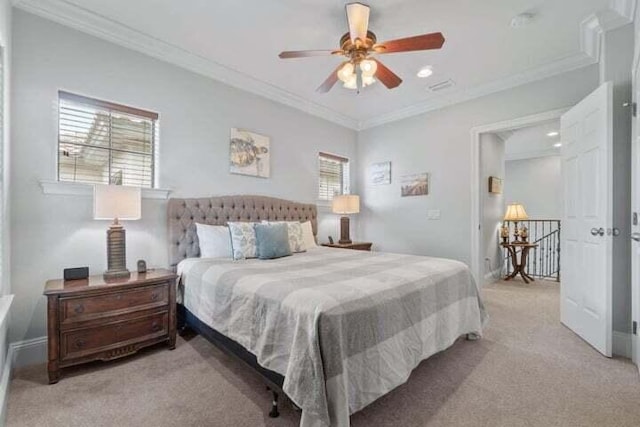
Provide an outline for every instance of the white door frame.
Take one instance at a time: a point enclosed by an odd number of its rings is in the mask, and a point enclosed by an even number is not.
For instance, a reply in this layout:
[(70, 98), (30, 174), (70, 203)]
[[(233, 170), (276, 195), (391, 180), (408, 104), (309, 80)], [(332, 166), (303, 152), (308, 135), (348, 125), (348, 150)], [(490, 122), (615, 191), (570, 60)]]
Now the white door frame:
[(525, 127), (547, 121), (558, 119), (571, 108), (568, 107), (508, 120), (496, 123), (478, 126), (471, 129), (471, 243), (471, 269), (475, 279), (479, 286), (482, 286), (484, 282), (484, 275), (482, 271), (483, 264), (481, 259), (480, 246), (480, 239), (482, 235), (480, 228), (482, 221), (481, 199), (480, 184), (481, 179), (480, 154), (480, 135), (486, 133), (492, 133)]
[[(632, 184), (631, 188), (632, 198), (631, 204), (632, 212), (640, 212), (640, 197), (637, 193), (637, 183), (640, 182), (640, 154), (636, 151), (640, 149), (639, 143), (640, 133), (640, 117), (632, 117)], [(640, 321), (640, 265), (638, 265), (638, 251), (640, 250), (637, 243), (631, 242), (631, 261), (632, 265), (631, 284), (631, 294), (632, 298), (631, 305), (631, 321)], [(634, 68), (632, 71), (632, 99), (634, 103), (640, 102), (640, 43), (636, 43), (636, 51), (634, 63)], [(640, 337), (632, 333), (630, 334), (631, 340), (631, 358), (640, 371)], [(631, 225), (631, 233), (638, 231), (638, 227)], [(624, 239), (628, 236), (620, 236)]]

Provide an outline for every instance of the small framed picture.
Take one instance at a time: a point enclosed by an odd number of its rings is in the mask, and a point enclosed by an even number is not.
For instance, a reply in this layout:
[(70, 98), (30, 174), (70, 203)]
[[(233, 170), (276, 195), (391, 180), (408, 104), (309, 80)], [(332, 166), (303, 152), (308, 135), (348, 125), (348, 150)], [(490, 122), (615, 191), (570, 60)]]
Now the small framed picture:
[(391, 161), (375, 163), (370, 166), (370, 183), (373, 185), (385, 185), (391, 183)]
[(503, 180), (500, 178), (492, 176), (490, 176), (489, 179), (488, 190), (489, 188), (489, 193), (494, 194), (502, 194), (503, 190)]
[(401, 177), (401, 197), (424, 196), (429, 194), (429, 173), (421, 173), (417, 174), (405, 175)]

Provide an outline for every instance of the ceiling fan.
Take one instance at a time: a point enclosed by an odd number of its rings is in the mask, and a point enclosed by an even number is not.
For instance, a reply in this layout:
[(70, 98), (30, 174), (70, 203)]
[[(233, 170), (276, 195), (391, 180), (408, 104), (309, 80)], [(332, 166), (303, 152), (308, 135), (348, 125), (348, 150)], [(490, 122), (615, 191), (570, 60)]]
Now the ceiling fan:
[(362, 3), (354, 2), (346, 5), (346, 10), (349, 32), (344, 34), (340, 40), (340, 50), (322, 50), (284, 51), (279, 54), (280, 59), (284, 59), (331, 55), (339, 55), (349, 58), (337, 67), (316, 91), (326, 93), (341, 79), (345, 88), (358, 90), (374, 83), (376, 78), (382, 82), (388, 89), (392, 89), (402, 84), (402, 79), (371, 55), (426, 50), (439, 49), (443, 46), (445, 39), (441, 32), (415, 36), (378, 43), (375, 34), (368, 30), (370, 7)]

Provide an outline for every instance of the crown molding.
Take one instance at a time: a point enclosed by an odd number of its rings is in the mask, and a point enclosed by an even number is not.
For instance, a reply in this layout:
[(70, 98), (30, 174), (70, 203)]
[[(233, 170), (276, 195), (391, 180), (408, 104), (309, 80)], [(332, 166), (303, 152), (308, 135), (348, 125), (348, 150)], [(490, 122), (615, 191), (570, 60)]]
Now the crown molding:
[(580, 29), (580, 38), (581, 50), (592, 57), (598, 62), (600, 61), (602, 37), (605, 32), (614, 30), (628, 24), (634, 22), (637, 5), (637, 0), (611, 0), (609, 8), (598, 12), (591, 15), (581, 22)]
[(357, 129), (358, 121), (348, 116), (243, 73), (144, 33), (76, 5), (63, 0), (13, 0), (14, 7), (97, 37), (176, 65), (222, 82), (233, 87), (250, 92), (351, 129)]
[(636, 13), (637, 5), (637, 0), (610, 0), (610, 8), (626, 19), (630, 23), (634, 21)]
[(412, 105), (396, 111), (366, 120), (360, 122), (359, 130), (363, 130), (443, 108), (506, 90), (588, 66), (598, 63), (591, 56), (584, 54), (578, 54), (511, 76), (485, 84), (469, 88), (464, 88), (438, 98)]
[(453, 105), (588, 66), (599, 62), (602, 33), (632, 22), (636, 12), (636, 0), (611, 0), (610, 8), (589, 17), (582, 22), (580, 29), (581, 48), (583, 53), (558, 60), (494, 82), (459, 90), (388, 113), (360, 121), (330, 108), (321, 105), (268, 83), (162, 40), (141, 32), (64, 0), (12, 0), (14, 6), (25, 11), (178, 66), (219, 81), (231, 86), (266, 98), (351, 129), (362, 130)]

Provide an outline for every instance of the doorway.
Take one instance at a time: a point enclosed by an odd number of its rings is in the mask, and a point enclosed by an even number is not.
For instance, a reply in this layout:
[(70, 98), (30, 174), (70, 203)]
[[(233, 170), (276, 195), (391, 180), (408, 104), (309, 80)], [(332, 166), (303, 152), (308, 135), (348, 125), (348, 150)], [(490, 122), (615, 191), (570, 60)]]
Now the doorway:
[[(495, 277), (502, 272), (503, 260), (498, 260), (499, 246), (499, 226), (505, 213), (504, 206), (507, 201), (504, 194), (493, 198), (494, 202), (490, 212), (486, 208), (492, 205), (491, 200), (492, 195), (488, 195), (488, 179), (485, 183), (485, 175), (491, 171), (481, 169), (481, 145), (488, 140), (492, 140), (491, 135), (495, 135), (495, 139), (501, 140), (499, 136), (507, 139), (510, 134), (521, 133), (527, 133), (526, 129), (547, 126), (551, 123), (558, 123), (562, 115), (566, 113), (569, 109), (559, 109), (547, 112), (475, 128), (472, 130), (471, 147), (472, 152), (471, 161), (472, 192), (471, 209), (471, 268), (477, 283), (483, 284)], [(557, 149), (552, 145), (558, 142), (542, 138), (539, 148), (528, 150), (530, 155), (536, 151), (542, 152)], [(526, 150), (514, 143), (511, 149), (511, 161), (517, 161)], [(495, 243), (483, 248), (484, 242), (495, 236)], [(485, 223), (485, 212), (493, 217), (486, 217), (488, 226)], [(487, 265), (486, 258), (490, 258), (491, 265)], [(493, 256), (494, 262), (491, 257), (486, 257), (490, 252)], [(505, 182), (505, 189), (509, 190), (508, 183)], [(503, 142), (505, 154), (507, 145)], [(500, 145), (494, 138), (494, 144)], [(519, 202), (518, 199), (511, 202)]]
[[(507, 277), (520, 278), (526, 282), (530, 280), (547, 280), (560, 281), (560, 248), (562, 205), (562, 193), (560, 119), (553, 119), (514, 129), (508, 129), (480, 134), (480, 149), (481, 203), (480, 210), (481, 222), (480, 251), (484, 266), (482, 279), (485, 285)], [(506, 215), (516, 206), (522, 217), (509, 219)]]

